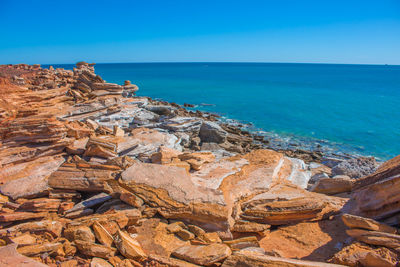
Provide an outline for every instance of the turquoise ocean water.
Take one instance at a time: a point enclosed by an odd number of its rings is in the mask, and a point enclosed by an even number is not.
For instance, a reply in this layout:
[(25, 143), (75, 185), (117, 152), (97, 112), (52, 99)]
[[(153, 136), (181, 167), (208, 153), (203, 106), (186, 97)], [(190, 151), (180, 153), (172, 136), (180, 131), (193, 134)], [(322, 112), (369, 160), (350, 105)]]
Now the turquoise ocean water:
[[(268, 63), (122, 63), (120, 64), (99, 64), (95, 66), (96, 72), (107, 81), (121, 84), (126, 80), (130, 80), (139, 86), (138, 95), (151, 97), (181, 104), (186, 103), (196, 104), (198, 109), (212, 112), (222, 115), (224, 119), (231, 119), (252, 124), (248, 126), (252, 130), (265, 134), (275, 144), (294, 147), (302, 146), (308, 149), (324, 149), (333, 153), (346, 153), (362, 155), (372, 155), (384, 160), (400, 154), (400, 66), (376, 65), (303, 64)], [(73, 65), (52, 65), (71, 69)]]

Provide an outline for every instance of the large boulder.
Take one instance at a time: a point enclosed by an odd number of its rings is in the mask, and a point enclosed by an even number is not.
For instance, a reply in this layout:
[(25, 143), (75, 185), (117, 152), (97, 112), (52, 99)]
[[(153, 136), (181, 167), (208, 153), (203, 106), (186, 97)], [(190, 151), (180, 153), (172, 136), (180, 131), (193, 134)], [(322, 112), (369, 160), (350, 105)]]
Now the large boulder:
[[(356, 181), (353, 186), (353, 192), (352, 196), (356, 203), (354, 213), (362, 216), (380, 220), (390, 218), (400, 211), (400, 157), (398, 156), (386, 162), (374, 173)], [(397, 218), (396, 220), (392, 223), (397, 223)]]
[(226, 140), (227, 135), (228, 135), (226, 131), (221, 128), (221, 126), (214, 122), (204, 121), (201, 126), (200, 129), (199, 136), (202, 142), (209, 143), (224, 143)]
[(155, 164), (138, 163), (125, 170), (121, 175), (120, 184), (141, 198), (147, 203), (158, 209), (158, 212), (167, 218), (180, 219), (206, 224), (213, 228), (220, 229), (227, 229), (227, 219), (229, 215), (222, 193), (216, 190), (200, 186), (195, 185), (191, 179), (190, 175), (182, 168)]
[(179, 219), (193, 223), (210, 230), (228, 231), (233, 225), (235, 220), (246, 220), (279, 225), (306, 220), (317, 220), (322, 218), (327, 214), (337, 212), (344, 204), (343, 199), (330, 197), (306, 191), (300, 187), (306, 186), (309, 176), (303, 174), (302, 165), (272, 150), (256, 150), (244, 156), (237, 156), (203, 164), (201, 169), (193, 171), (189, 174), (184, 168), (155, 164), (138, 163), (123, 171), (119, 180), (120, 185), (142, 199), (151, 206), (157, 209), (160, 214), (169, 219)]

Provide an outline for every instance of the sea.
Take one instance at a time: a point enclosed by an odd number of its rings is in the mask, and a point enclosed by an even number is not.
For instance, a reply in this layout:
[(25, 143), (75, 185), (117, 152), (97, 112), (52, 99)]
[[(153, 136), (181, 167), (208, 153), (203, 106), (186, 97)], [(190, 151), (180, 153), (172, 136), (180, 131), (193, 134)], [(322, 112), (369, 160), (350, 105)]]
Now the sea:
[[(112, 63), (95, 65), (96, 73), (108, 82), (122, 84), (126, 79), (139, 86), (137, 95), (182, 104), (187, 103), (195, 105), (194, 109), (215, 113), (221, 116), (221, 120), (238, 125), (249, 131), (265, 136), (266, 140), (270, 141), (269, 146), (276, 149), (303, 149), (322, 152), (335, 156), (373, 156), (382, 161), (400, 154), (400, 66), (394, 65), (305, 64), (295, 63)], [(73, 65), (53, 65), (71, 70)]]

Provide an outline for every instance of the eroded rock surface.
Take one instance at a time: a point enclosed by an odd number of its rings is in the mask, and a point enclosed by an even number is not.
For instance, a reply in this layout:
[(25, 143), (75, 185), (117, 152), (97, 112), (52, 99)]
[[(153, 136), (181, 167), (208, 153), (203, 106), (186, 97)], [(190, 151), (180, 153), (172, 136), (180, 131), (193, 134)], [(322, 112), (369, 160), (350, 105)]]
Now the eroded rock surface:
[[(373, 173), (378, 164), (372, 159), (343, 160), (334, 158), (320, 164), (323, 155), (317, 152), (297, 151), (276, 151), (263, 149), (264, 138), (219, 121), (217, 115), (188, 110), (177, 104), (134, 96), (139, 87), (128, 81), (121, 85), (106, 82), (94, 72), (94, 64), (79, 62), (73, 70), (49, 69), (24, 64), (0, 66), (0, 265), (19, 266), (200, 266), (335, 266), (325, 262), (357, 266), (393, 266), (398, 265), (400, 240), (397, 227), (399, 223), (399, 157), (383, 164)], [(358, 179), (330, 178), (339, 172)], [(314, 192), (306, 191), (314, 185)]]

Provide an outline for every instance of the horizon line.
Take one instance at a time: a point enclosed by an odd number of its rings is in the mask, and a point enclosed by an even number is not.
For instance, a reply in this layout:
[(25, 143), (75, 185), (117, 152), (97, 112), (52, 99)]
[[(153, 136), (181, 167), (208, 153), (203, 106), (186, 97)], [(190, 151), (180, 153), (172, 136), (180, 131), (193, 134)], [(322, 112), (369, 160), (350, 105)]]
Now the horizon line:
[[(400, 64), (373, 63), (344, 63), (310, 62), (270, 62), (248, 61), (140, 61), (138, 62), (89, 62), (87, 63), (104, 64), (175, 64), (185, 64), (196, 63), (205, 64), (203, 63), (216, 64), (220, 63), (224, 64), (229, 63), (236, 64), (240, 63), (244, 64), (248, 63), (253, 64), (308, 64), (331, 65), (356, 65), (379, 66), (400, 66)], [(74, 65), (80, 61), (73, 63), (35, 63), (29, 64), (25, 63), (7, 64), (0, 64), (1, 65), (12, 65), (25, 64), (29, 65), (38, 64), (47, 66), (48, 65)]]

